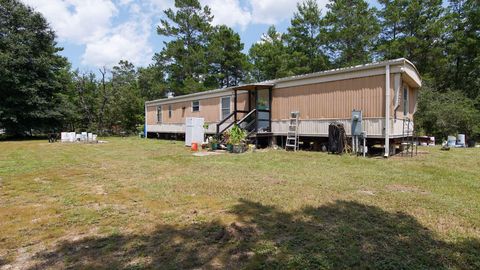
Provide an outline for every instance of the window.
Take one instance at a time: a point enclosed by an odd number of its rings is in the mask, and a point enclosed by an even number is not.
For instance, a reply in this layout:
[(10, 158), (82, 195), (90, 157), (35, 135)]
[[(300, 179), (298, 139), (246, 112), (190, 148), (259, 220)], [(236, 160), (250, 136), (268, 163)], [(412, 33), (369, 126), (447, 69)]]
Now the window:
[(222, 120), (229, 116), (231, 112), (230, 113), (230, 109), (231, 97), (222, 97), (221, 100), (221, 116)]
[(172, 112), (173, 114), (172, 105), (169, 105), (168, 108), (168, 114), (169, 118), (172, 118)]
[(403, 112), (404, 116), (407, 116), (409, 112), (409, 103), (408, 88), (406, 87), (404, 87), (403, 92)]
[(200, 111), (200, 105), (198, 100), (194, 101), (192, 101), (192, 112), (196, 112)]
[(157, 123), (161, 123), (162, 121), (162, 106), (157, 106)]

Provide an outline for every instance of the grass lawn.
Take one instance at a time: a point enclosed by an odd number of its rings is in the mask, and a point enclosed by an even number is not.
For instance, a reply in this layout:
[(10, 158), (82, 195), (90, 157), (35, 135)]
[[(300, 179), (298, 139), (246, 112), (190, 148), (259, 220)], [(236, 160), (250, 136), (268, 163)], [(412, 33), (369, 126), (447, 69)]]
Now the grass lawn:
[(237, 269), (347, 269), (480, 269), (480, 149), (454, 149), (445, 153), (437, 148), (419, 148), (424, 153), (415, 158), (367, 159), (314, 152), (291, 152), (268, 150), (252, 153), (196, 157), (179, 142), (125, 138), (107, 138), (108, 143), (98, 145), (49, 143), (42, 141), (0, 142), (0, 269), (152, 269)]

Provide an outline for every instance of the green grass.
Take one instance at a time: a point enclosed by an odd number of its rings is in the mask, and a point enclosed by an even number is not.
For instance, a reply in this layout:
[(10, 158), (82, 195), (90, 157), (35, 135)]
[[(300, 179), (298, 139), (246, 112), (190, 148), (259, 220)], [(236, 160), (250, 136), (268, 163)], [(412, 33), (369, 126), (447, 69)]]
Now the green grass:
[(229, 154), (196, 158), (179, 142), (152, 140), (108, 138), (106, 144), (50, 144), (43, 141), (0, 142), (0, 268), (41, 269), (152, 269), (222, 269), (226, 268), (267, 269), (480, 269), (480, 149), (453, 149), (445, 153), (437, 148), (420, 148), (422, 154), (413, 158), (361, 158), (313, 152), (292, 152), (265, 150), (237, 155)]

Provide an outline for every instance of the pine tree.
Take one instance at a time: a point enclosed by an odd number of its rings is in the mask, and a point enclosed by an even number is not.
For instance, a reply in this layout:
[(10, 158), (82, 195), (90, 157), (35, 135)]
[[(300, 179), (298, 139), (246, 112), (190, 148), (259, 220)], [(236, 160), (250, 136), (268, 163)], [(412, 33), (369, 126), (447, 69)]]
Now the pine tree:
[(383, 7), (379, 14), (382, 24), (382, 31), (378, 44), (378, 50), (381, 57), (385, 59), (404, 57), (414, 62), (421, 73), (424, 75), (443, 73), (445, 71), (439, 69), (445, 66), (443, 54), (444, 50), (444, 42), (445, 28), (444, 26), (442, 0), (380, 0), (379, 2)]
[(221, 25), (216, 27), (210, 37), (208, 47), (208, 51), (210, 66), (210, 70), (209, 74), (212, 79), (212, 83), (214, 87), (220, 87), (220, 88), (238, 85), (246, 76), (248, 69), (248, 60), (246, 55), (242, 52), (244, 45), (241, 41), (239, 34), (234, 32), (232, 29), (224, 25)]
[(278, 32), (274, 26), (270, 26), (267, 33), (262, 36), (261, 40), (252, 46), (249, 51), (249, 57), (253, 67), (252, 75), (255, 80), (258, 81), (268, 80), (293, 75), (300, 73), (297, 69), (299, 68), (292, 59), (296, 59), (294, 55), (289, 54), (282, 34)]
[(316, 1), (312, 0), (306, 0), (305, 2), (297, 4), (297, 10), (291, 20), (291, 24), (286, 35), (286, 39), (288, 46), (288, 50), (290, 54), (295, 56), (295, 60), (298, 66), (304, 68), (298, 71), (304, 73), (314, 72), (324, 70), (328, 67), (328, 59), (323, 51), (325, 41), (321, 33), (322, 27), (321, 11)]
[(335, 65), (339, 67), (367, 63), (372, 61), (372, 48), (379, 32), (379, 24), (376, 15), (376, 9), (370, 8), (364, 0), (330, 0), (326, 7), (329, 9), (324, 18), (324, 32), (327, 46), (330, 52), (330, 56), (334, 59)]
[(381, 52), (381, 57), (384, 59), (393, 59), (401, 57), (405, 57), (402, 52), (400, 39), (401, 39), (403, 35), (402, 30), (403, 30), (402, 23), (403, 14), (405, 9), (408, 4), (408, 0), (379, 0), (379, 3), (384, 6), (378, 13), (381, 23), (382, 31), (381, 31), (377, 50)]
[(163, 66), (171, 89), (178, 94), (190, 93), (204, 90), (205, 88), (203, 83), (208, 72), (208, 64), (206, 60), (206, 49), (209, 35), (211, 31), (211, 22), (213, 17), (208, 6), (202, 7), (198, 0), (175, 0), (175, 10), (169, 9), (163, 11), (168, 19), (163, 19), (157, 29), (158, 34), (173, 39), (165, 44), (164, 49), (154, 57), (158, 66)]
[(29, 7), (16, 0), (1, 0), (0, 6), (0, 128), (6, 128), (7, 132), (16, 135), (21, 135), (32, 130), (48, 131), (60, 125), (63, 117), (58, 106), (61, 101), (59, 94), (63, 92), (68, 82), (68, 61), (57, 54), (62, 49), (57, 47), (54, 33), (43, 16)]
[(448, 8), (448, 12), (446, 16), (448, 31), (446, 51), (448, 59), (448, 71), (443, 79), (445, 88), (460, 90), (466, 95), (473, 99), (480, 98), (480, 6), (480, 2), (473, 0), (452, 0)]

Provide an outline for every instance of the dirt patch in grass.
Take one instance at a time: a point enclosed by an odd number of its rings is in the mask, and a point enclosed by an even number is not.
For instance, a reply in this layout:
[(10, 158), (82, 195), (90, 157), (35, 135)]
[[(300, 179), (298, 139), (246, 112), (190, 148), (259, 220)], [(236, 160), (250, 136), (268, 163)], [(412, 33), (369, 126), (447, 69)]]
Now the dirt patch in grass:
[(388, 191), (406, 193), (415, 193), (423, 195), (427, 195), (431, 193), (427, 191), (420, 188), (416, 186), (411, 185), (393, 184), (390, 185), (387, 185), (386, 188)]
[(264, 180), (265, 184), (276, 185), (286, 185), (287, 181), (282, 179), (277, 178), (277, 177), (270, 176), (267, 176), (263, 177), (263, 182)]

